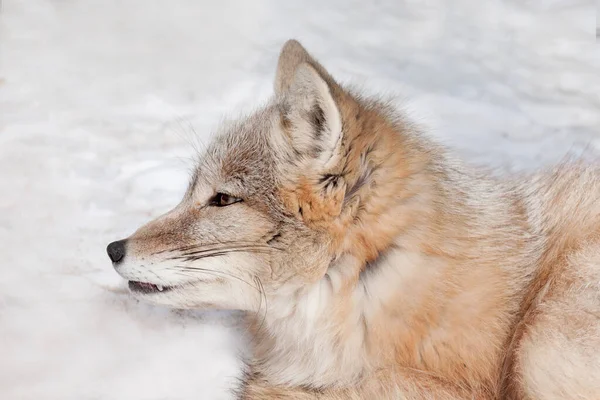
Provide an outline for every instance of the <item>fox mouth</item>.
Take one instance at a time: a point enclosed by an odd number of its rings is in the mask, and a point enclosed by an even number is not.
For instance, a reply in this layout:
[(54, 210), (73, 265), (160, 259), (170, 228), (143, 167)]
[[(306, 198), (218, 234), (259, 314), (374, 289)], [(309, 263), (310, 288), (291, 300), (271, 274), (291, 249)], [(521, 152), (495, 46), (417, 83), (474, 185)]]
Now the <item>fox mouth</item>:
[(167, 286), (154, 284), (146, 282), (134, 281), (128, 281), (128, 286), (131, 291), (137, 293), (149, 294), (160, 293), (168, 292), (174, 288), (174, 286)]

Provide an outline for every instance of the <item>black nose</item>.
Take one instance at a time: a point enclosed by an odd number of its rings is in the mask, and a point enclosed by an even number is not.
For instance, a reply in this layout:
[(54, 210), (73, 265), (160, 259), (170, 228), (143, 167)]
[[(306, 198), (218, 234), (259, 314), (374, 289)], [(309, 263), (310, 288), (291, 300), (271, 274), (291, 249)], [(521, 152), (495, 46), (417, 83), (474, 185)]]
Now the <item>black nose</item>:
[(118, 263), (124, 258), (125, 254), (125, 248), (126, 240), (121, 240), (110, 243), (107, 247), (107, 252), (109, 257), (113, 263)]

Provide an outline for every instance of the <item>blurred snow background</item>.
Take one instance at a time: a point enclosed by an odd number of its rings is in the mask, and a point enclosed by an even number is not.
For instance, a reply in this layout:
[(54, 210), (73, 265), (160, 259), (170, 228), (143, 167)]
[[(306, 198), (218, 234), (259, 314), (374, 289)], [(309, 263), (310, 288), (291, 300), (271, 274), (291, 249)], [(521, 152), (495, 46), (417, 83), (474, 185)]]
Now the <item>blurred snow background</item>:
[(176, 0), (4, 0), (0, 17), (0, 399), (226, 399), (240, 372), (237, 357), (246, 347), (234, 314), (172, 311), (131, 300), (104, 253), (107, 242), (126, 236), (142, 223), (176, 204), (186, 185), (194, 132), (205, 141), (223, 116), (248, 111), (269, 96), (278, 51), (285, 39), (296, 37), (340, 79), (376, 92), (395, 93), (415, 118), (431, 127), (432, 134), (471, 160), (503, 169), (523, 170), (560, 160), (566, 153), (600, 152), (600, 44), (595, 40), (596, 12), (593, 0), (394, 0), (222, 1)]

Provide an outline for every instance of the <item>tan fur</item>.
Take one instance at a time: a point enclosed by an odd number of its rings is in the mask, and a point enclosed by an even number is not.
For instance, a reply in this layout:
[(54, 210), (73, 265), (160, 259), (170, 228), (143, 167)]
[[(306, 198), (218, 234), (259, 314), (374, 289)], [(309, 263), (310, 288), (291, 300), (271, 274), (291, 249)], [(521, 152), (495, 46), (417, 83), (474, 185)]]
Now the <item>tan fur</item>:
[[(276, 76), (274, 101), (248, 119), (228, 126), (206, 153), (183, 202), (171, 212), (144, 227), (128, 239), (126, 261), (114, 267), (127, 279), (170, 286), (168, 293), (135, 294), (145, 300), (181, 307), (214, 307), (246, 310), (254, 344), (247, 380), (240, 390), (240, 399), (600, 399), (600, 171), (575, 161), (535, 175), (498, 180), (451, 157), (446, 150), (424, 138), (417, 128), (381, 101), (362, 98), (341, 86), (295, 41), (288, 41), (281, 52)], [(220, 191), (244, 200), (226, 207), (211, 207), (211, 198)]]

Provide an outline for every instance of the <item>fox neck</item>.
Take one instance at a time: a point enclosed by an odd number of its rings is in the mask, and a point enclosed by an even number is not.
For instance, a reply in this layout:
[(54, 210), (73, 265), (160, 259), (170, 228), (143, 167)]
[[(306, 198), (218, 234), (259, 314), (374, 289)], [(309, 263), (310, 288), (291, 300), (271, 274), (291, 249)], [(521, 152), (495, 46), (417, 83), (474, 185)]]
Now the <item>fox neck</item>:
[[(420, 254), (393, 247), (366, 267), (362, 261), (351, 255), (344, 255), (331, 265), (325, 277), (312, 285), (289, 293), (281, 292), (269, 299), (265, 317), (259, 314), (253, 321), (254, 335), (254, 372), (260, 373), (276, 384), (289, 385), (303, 385), (321, 388), (355, 384), (366, 372), (389, 365), (398, 350), (409, 352), (413, 355), (420, 351), (415, 347), (416, 338), (411, 329), (421, 330), (428, 329), (420, 320), (418, 304), (423, 301), (424, 293), (418, 293), (418, 289), (424, 289), (429, 296), (437, 266), (427, 262), (426, 258)], [(406, 343), (399, 343), (399, 339), (403, 339)]]
[[(253, 325), (255, 342), (255, 370), (275, 383), (319, 387), (354, 384), (364, 372), (378, 368), (403, 366), (432, 373), (449, 380), (477, 382), (491, 391), (501, 360), (501, 350), (515, 321), (523, 289), (539, 255), (535, 251), (534, 240), (527, 249), (521, 237), (528, 234), (524, 208), (518, 197), (494, 182), (481, 179), (446, 161), (444, 154), (435, 146), (389, 128), (389, 135), (375, 141), (370, 149), (377, 156), (371, 176), (373, 184), (365, 184), (355, 192), (362, 203), (350, 221), (361, 221), (342, 225), (340, 239), (334, 244), (341, 250), (325, 276), (317, 282), (288, 293), (281, 292), (269, 300), (268, 314)], [(490, 200), (481, 204), (481, 197)]]
[[(355, 175), (348, 177), (349, 191), (352, 195), (348, 202), (348, 207), (354, 207), (346, 220), (341, 219), (330, 227), (337, 256), (322, 279), (311, 285), (298, 285), (299, 289), (287, 291), (280, 289), (268, 299), (268, 309), (264, 315), (259, 312), (251, 324), (255, 341), (253, 368), (275, 383), (321, 387), (353, 383), (368, 369), (382, 364), (377, 353), (388, 351), (379, 344), (373, 349), (374, 330), (382, 329), (378, 322), (392, 305), (388, 304), (390, 292), (412, 293), (403, 281), (403, 275), (419, 279), (415, 273), (423, 261), (418, 254), (418, 246), (428, 226), (427, 220), (437, 214), (431, 210), (440, 202), (439, 179), (431, 170), (434, 160), (389, 123), (379, 116), (367, 115), (363, 110), (361, 116), (366, 121), (353, 128), (361, 131), (367, 124), (373, 133), (370, 137), (356, 135), (351, 146), (356, 153), (350, 152), (346, 162)], [(398, 271), (398, 263), (406, 264)], [(348, 134), (354, 134), (351, 125)], [(391, 312), (402, 313), (399, 308)], [(403, 304), (414, 304), (408, 300)]]

